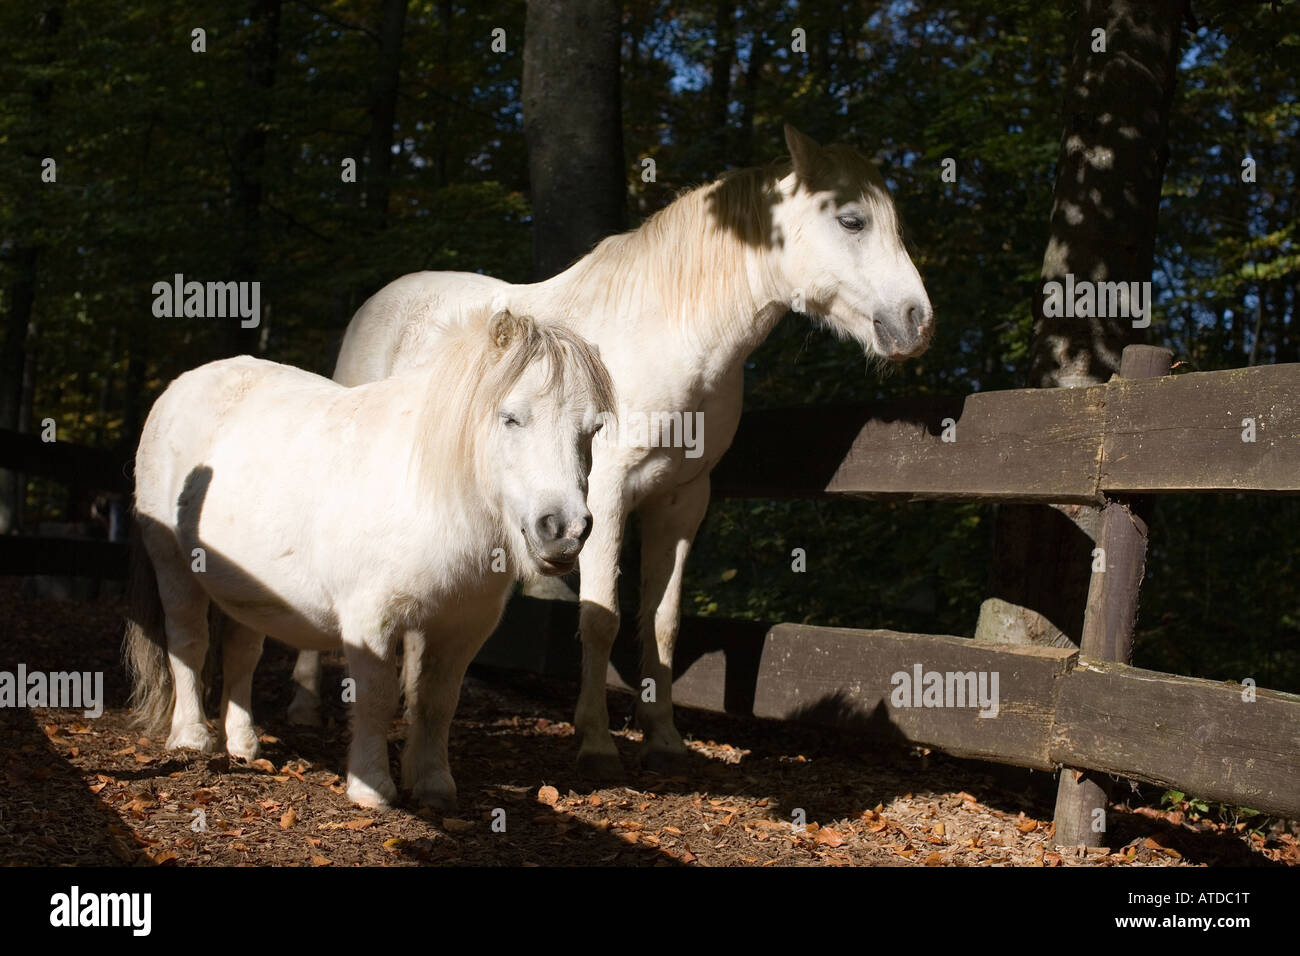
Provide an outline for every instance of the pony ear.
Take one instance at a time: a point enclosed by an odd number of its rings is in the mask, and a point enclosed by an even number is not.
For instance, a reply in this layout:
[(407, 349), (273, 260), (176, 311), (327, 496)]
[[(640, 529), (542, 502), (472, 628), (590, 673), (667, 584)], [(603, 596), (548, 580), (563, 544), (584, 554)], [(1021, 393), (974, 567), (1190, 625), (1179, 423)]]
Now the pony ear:
[(514, 316), (507, 308), (501, 308), (494, 313), (488, 323), (489, 338), (495, 348), (499, 350), (506, 350), (527, 327), (528, 319)]
[(794, 170), (798, 179), (804, 181), (808, 180), (821, 155), (821, 148), (815, 141), (789, 124), (784, 125), (785, 141), (794, 165)]

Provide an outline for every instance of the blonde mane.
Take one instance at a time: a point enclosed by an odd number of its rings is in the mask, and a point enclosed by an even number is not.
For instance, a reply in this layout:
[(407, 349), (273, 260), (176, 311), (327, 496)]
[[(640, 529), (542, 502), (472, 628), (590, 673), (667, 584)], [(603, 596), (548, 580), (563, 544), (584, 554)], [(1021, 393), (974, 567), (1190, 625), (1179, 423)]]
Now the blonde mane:
[[(717, 323), (727, 335), (740, 331), (767, 302), (755, 300), (749, 267), (751, 253), (785, 241), (773, 228), (772, 209), (780, 199), (777, 183), (792, 172), (792, 160), (785, 158), (766, 165), (727, 171), (712, 182), (685, 190), (673, 202), (653, 214), (636, 229), (606, 238), (563, 274), (567, 291), (556, 304), (566, 313), (590, 307), (591, 290), (600, 288), (617, 312), (639, 297), (656, 302), (674, 327), (687, 330), (703, 316)], [(823, 147), (816, 167), (811, 171), (809, 185), (816, 190), (833, 190), (841, 201), (862, 200), (871, 209), (879, 227), (899, 234), (899, 220), (880, 173), (868, 159), (851, 147), (835, 144)], [(782, 293), (772, 275), (765, 275), (764, 285)]]
[(596, 414), (611, 414), (617, 405), (613, 383), (595, 348), (581, 336), (557, 324), (538, 323), (529, 317), (487, 309), (448, 329), (446, 343), (434, 362), (421, 372), (426, 382), (415, 423), (416, 435), (409, 466), (419, 500), (426, 501), (452, 491), (458, 499), (466, 486), (491, 487), (491, 463), (485, 460), (483, 437), (496, 420), (499, 406), (527, 369), (537, 362), (544, 362), (548, 372), (546, 391), (564, 396), (570, 402), (586, 402)]

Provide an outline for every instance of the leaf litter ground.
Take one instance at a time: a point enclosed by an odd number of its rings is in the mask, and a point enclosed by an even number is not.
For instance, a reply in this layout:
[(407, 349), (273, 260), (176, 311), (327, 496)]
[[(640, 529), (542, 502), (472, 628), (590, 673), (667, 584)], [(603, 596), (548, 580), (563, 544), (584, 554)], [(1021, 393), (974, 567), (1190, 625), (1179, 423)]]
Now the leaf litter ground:
[[(451, 750), (461, 807), (450, 817), (406, 806), (383, 812), (360, 811), (342, 793), (347, 739), (345, 707), (331, 691), (322, 728), (299, 728), (285, 722), (293, 654), (270, 640), (255, 682), (255, 713), (263, 733), (263, 755), (251, 765), (222, 755), (167, 752), (133, 728), (124, 707), (127, 688), (119, 657), (122, 604), (114, 600), (79, 603), (21, 598), (17, 581), (0, 578), (0, 669), (102, 670), (108, 707), (98, 720), (73, 711), (0, 709), (0, 865), (405, 865), (828, 866), (1083, 866), (1298, 865), (1297, 824), (1197, 814), (1186, 804), (1158, 809), (1159, 791), (1117, 786), (1108, 850), (1055, 851), (1051, 843), (1052, 777), (955, 759), (916, 748), (880, 748), (842, 730), (680, 710), (679, 725), (689, 742), (689, 760), (678, 777), (636, 771), (637, 731), (622, 728), (615, 737), (627, 771), (623, 780), (593, 786), (577, 776), (571, 711), (577, 688), (565, 682), (475, 669), (467, 680), (452, 732)], [(616, 726), (631, 712), (631, 697), (610, 692)], [(342, 675), (341, 660), (328, 660), (323, 686), (336, 692)], [(395, 719), (390, 744), (395, 778), (405, 724)]]

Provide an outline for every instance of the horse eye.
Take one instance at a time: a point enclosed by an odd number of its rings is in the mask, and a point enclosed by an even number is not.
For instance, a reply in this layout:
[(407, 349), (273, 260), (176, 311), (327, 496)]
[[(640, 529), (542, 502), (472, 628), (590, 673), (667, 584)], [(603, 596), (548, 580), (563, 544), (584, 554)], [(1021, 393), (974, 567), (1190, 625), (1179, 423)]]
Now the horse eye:
[(519, 427), (521, 422), (513, 415), (507, 412), (501, 412), (501, 418), (504, 424), (508, 427)]
[(844, 215), (838, 217), (838, 221), (843, 228), (850, 232), (859, 232), (865, 228), (865, 222), (861, 217), (854, 215)]

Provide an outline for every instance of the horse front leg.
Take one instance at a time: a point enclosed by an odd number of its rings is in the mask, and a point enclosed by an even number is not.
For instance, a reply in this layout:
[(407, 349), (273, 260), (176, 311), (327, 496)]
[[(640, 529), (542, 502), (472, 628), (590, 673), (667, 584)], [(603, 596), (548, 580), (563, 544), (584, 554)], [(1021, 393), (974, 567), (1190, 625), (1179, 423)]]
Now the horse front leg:
[(322, 669), (321, 652), (313, 650), (300, 650), (298, 654), (293, 672), (294, 694), (288, 709), (288, 719), (291, 724), (311, 726), (317, 726), (322, 724), (320, 690)]
[(619, 489), (599, 487), (594, 474), (587, 506), (593, 515), (592, 532), (579, 558), (581, 575), (579, 622), (582, 651), (581, 687), (574, 722), (579, 745), (577, 764), (579, 774), (587, 779), (600, 780), (622, 776), (623, 765), (610, 733), (606, 692), (607, 674), (612, 646), (618, 633), (620, 617), (618, 595), (619, 562), (624, 530), (625, 515)]
[(477, 623), (463, 626), (433, 625), (420, 632), (408, 631), (406, 636), (408, 651), (405, 658), (406, 707), (409, 724), (401, 767), (403, 787), (411, 792), (418, 804), (446, 812), (456, 809), (457, 789), (450, 770), (448, 743), (450, 726), (456, 710), (466, 669), (491, 632), (493, 624)]
[(350, 624), (344, 617), (343, 642), (350, 677), (355, 683), (347, 773), (347, 795), (355, 803), (366, 808), (385, 809), (393, 806), (398, 794), (389, 769), (388, 748), (388, 729), (397, 706), (398, 690), (395, 636), (391, 628), (384, 628), (376, 622), (379, 613), (355, 616)]
[(707, 473), (669, 493), (647, 501), (639, 510), (642, 539), (642, 590), (639, 625), (643, 683), (637, 690), (637, 722), (644, 735), (639, 759), (644, 769), (669, 774), (682, 770), (687, 752), (673, 719), (672, 695), (673, 655), (681, 618), (681, 593), (685, 561), (709, 502), (709, 479)]

